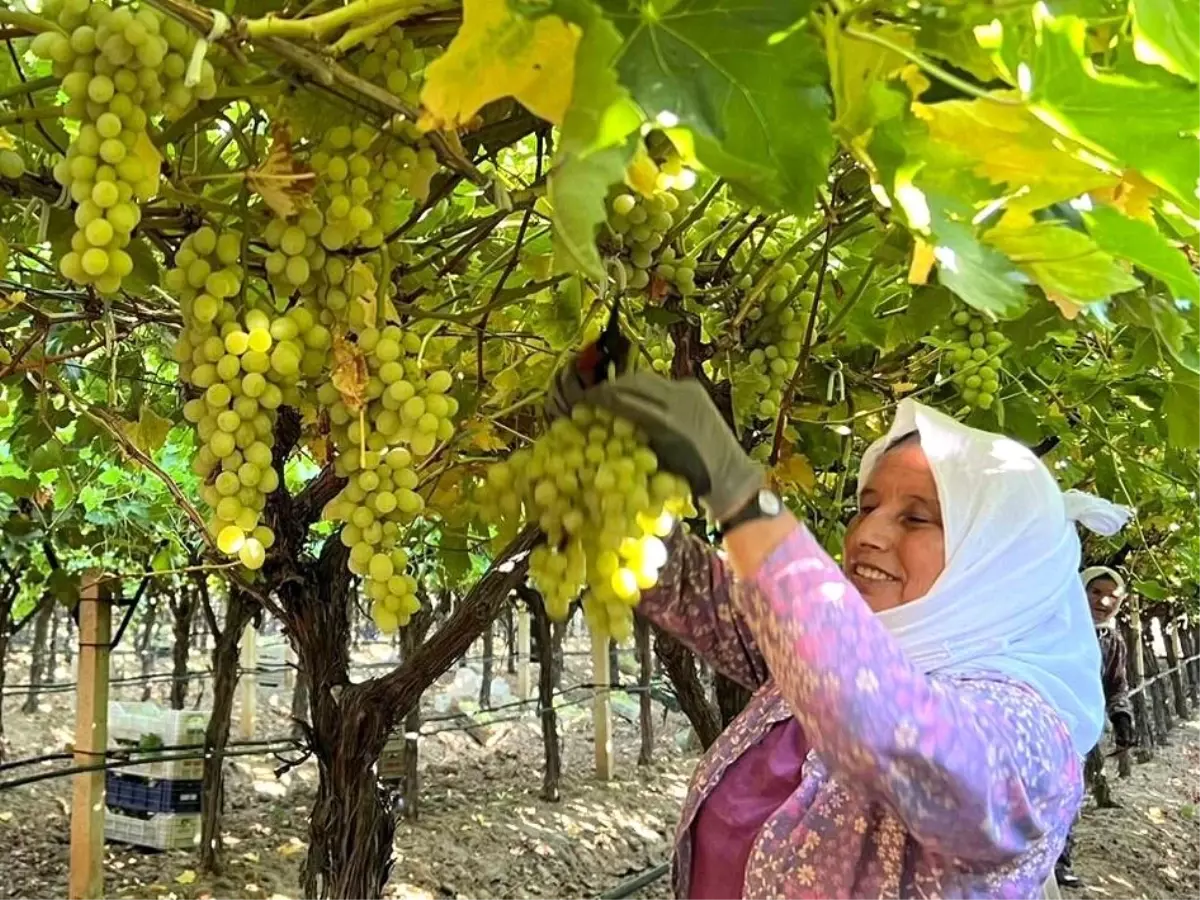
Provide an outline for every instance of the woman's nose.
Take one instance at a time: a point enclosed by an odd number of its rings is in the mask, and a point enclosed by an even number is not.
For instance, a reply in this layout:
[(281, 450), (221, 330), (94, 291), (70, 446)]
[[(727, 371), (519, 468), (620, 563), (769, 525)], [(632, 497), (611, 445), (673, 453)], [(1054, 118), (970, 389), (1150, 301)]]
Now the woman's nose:
[(857, 543), (879, 550), (889, 549), (893, 541), (892, 530), (885, 519), (876, 513), (872, 513), (861, 519), (855, 534)]

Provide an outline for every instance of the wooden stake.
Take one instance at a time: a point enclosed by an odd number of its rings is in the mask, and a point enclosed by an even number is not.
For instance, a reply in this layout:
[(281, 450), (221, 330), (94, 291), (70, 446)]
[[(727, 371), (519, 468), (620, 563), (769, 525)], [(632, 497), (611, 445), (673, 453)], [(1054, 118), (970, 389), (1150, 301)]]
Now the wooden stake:
[[(111, 615), (107, 589), (100, 583), (101, 573), (93, 571), (84, 575), (79, 604), (79, 630), (78, 677), (74, 762), (75, 766), (89, 766), (104, 762), (107, 744)], [(105, 802), (105, 770), (78, 773), (73, 778), (73, 798), (71, 814), (69, 882), (68, 894), (71, 900), (103, 897), (103, 877)]]
[(607, 781), (613, 777), (611, 708), (611, 698), (608, 686), (611, 682), (608, 639), (592, 634), (593, 681), (596, 686), (593, 702), (593, 721), (597, 778)]
[(517, 688), (518, 700), (527, 701), (530, 696), (531, 687), (530, 670), (530, 655), (531, 641), (530, 614), (528, 608), (521, 604), (517, 612), (517, 651), (518, 655), (517, 672)]
[(250, 740), (254, 739), (257, 698), (257, 678), (255, 673), (258, 663), (256, 632), (253, 624), (249, 623), (244, 628), (240, 654), (240, 665), (243, 671), (240, 677), (241, 693), (241, 711), (239, 733), (241, 739)]

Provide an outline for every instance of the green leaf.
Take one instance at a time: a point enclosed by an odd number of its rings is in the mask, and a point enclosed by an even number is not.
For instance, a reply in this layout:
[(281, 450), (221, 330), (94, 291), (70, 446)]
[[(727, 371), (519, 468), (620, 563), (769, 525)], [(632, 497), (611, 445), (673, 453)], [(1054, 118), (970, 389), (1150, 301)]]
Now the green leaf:
[(1140, 269), (1168, 286), (1177, 300), (1200, 301), (1200, 280), (1190, 266), (1184, 253), (1170, 245), (1158, 229), (1146, 222), (1127, 217), (1111, 206), (1099, 205), (1082, 216), (1091, 236), (1102, 250), (1128, 260)]
[(812, 8), (811, 0), (678, 0), (652, 0), (634, 7), (625, 0), (601, 0), (624, 40), (616, 65), (622, 82), (650, 118), (669, 128), (674, 123), (689, 133), (698, 159), (757, 204), (804, 214), (811, 208), (817, 185), (824, 183), (834, 146), (829, 119), (824, 58), (819, 41), (803, 29), (794, 28)]
[(546, 193), (553, 209), (555, 264), (559, 270), (578, 269), (599, 282), (606, 277), (595, 243), (596, 229), (606, 218), (605, 197), (609, 187), (620, 180), (635, 148), (631, 136), (641, 124), (641, 115), (630, 103), (628, 93), (619, 83), (612, 63), (621, 45), (620, 35), (588, 0), (561, 0), (547, 9), (583, 30), (576, 52), (571, 104), (566, 110)]
[(1133, 16), (1134, 49), (1137, 59), (1146, 64), (1157, 65), (1194, 83), (1200, 81), (1200, 6), (1193, 0), (1133, 0), (1130, 5)]
[(1175, 306), (1161, 297), (1149, 296), (1143, 292), (1122, 296), (1120, 304), (1113, 308), (1113, 320), (1132, 324), (1151, 329), (1167, 354), (1188, 371), (1200, 374), (1200, 357), (1193, 334), (1194, 329)]
[(980, 243), (969, 226), (953, 221), (938, 212), (933, 223), (933, 230), (936, 237), (935, 256), (939, 283), (949, 288), (971, 307), (992, 313), (1002, 319), (1016, 318), (1024, 312), (1029, 302), (1023, 284), (1025, 280), (1004, 255)]
[(1163, 399), (1163, 413), (1166, 418), (1168, 437), (1170, 446), (1186, 450), (1194, 450), (1200, 446), (1200, 380), (1193, 377), (1177, 377), (1167, 384)]
[(172, 426), (171, 422), (155, 413), (148, 405), (143, 405), (140, 410), (137, 423), (126, 423), (124, 429), (127, 436), (133, 444), (144, 452), (152, 454), (162, 447)]
[(1195, 137), (1200, 128), (1200, 93), (1185, 84), (1166, 85), (1101, 74), (1095, 71), (1085, 50), (1086, 23), (1080, 19), (1066, 16), (1058, 18), (1043, 17), (1038, 20), (1036, 51), (1029, 63), (1027, 98), (1035, 114), (1055, 130), (1082, 143), (1120, 166), (1135, 168), (1148, 179), (1171, 193), (1180, 206), (1195, 215), (1200, 211), (1195, 192), (1200, 173), (1200, 148)]
[(1142, 580), (1134, 581), (1133, 589), (1134, 593), (1138, 594), (1148, 599), (1155, 601), (1163, 601), (1167, 599), (1168, 594), (1164, 587), (1156, 582)]
[(548, 197), (554, 209), (553, 225), (556, 239), (556, 264), (560, 269), (577, 268), (598, 282), (606, 277), (595, 242), (596, 229), (606, 219), (605, 196), (609, 186), (621, 179), (634, 148), (632, 143), (610, 148), (582, 157), (568, 157), (556, 166), (548, 181)]
[(1108, 254), (1102, 251), (1088, 235), (1057, 222), (1043, 221), (1021, 228), (997, 228), (987, 232), (986, 241), (999, 249), (1049, 293), (1059, 294), (1081, 304), (1104, 299), (1111, 295), (1140, 287), (1140, 282), (1126, 271)]

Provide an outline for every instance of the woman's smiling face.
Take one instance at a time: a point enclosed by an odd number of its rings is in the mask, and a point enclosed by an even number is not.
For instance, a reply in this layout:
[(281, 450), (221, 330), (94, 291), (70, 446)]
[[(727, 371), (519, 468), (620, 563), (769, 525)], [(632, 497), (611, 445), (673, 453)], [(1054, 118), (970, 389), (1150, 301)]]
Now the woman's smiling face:
[(886, 452), (875, 467), (865, 488), (861, 493), (859, 511), (849, 526), (844, 543), (843, 570), (875, 613), (897, 607), (921, 598), (928, 592), (945, 567), (944, 539), (940, 504), (932, 470), (918, 439), (906, 438)]

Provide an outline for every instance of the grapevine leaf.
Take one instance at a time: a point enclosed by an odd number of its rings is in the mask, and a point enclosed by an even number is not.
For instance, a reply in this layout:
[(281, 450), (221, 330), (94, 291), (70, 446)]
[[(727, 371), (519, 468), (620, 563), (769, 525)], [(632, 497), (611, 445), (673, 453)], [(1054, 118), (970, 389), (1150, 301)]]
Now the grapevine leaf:
[(633, 9), (625, 0), (601, 0), (624, 40), (616, 65), (623, 85), (651, 119), (689, 131), (698, 160), (758, 204), (805, 214), (811, 207), (817, 185), (823, 183), (834, 144), (829, 119), (824, 58), (819, 41), (805, 30), (793, 27), (811, 10), (810, 0), (781, 0), (772, 4), (754, 0), (691, 0), (646, 2)]
[(556, 264), (563, 269), (575, 267), (596, 281), (604, 279), (605, 273), (595, 242), (596, 229), (606, 218), (605, 195), (609, 186), (620, 180), (633, 151), (633, 141), (627, 144), (609, 148), (581, 157), (568, 157), (557, 166), (548, 183), (548, 197), (554, 210), (553, 223), (556, 241)]
[(292, 153), (290, 132), (285, 124), (277, 123), (272, 127), (272, 146), (267, 158), (257, 167), (246, 172), (244, 178), (250, 189), (259, 194), (275, 214), (282, 218), (293, 216), (308, 203), (309, 198), (316, 186), (315, 173), (304, 163), (294, 157)]
[(1133, 18), (1134, 49), (1137, 59), (1144, 63), (1159, 66), (1194, 83), (1200, 81), (1200, 7), (1192, 0), (1133, 0), (1131, 7)]
[(1200, 280), (1190, 266), (1184, 253), (1171, 246), (1159, 231), (1151, 224), (1124, 216), (1112, 207), (1098, 206), (1082, 216), (1089, 232), (1101, 249), (1130, 261), (1136, 266), (1168, 286), (1176, 300), (1200, 301)]
[(1023, 285), (1025, 279), (1003, 254), (980, 243), (969, 226), (948, 218), (939, 212), (934, 219), (933, 228), (937, 238), (935, 251), (939, 283), (947, 287), (971, 307), (992, 313), (1002, 319), (1014, 318), (1022, 314), (1029, 302)]
[(1166, 391), (1163, 397), (1163, 414), (1166, 419), (1166, 438), (1174, 448), (1185, 450), (1193, 450), (1200, 447), (1200, 415), (1196, 415), (1196, 404), (1200, 403), (1200, 383), (1177, 378), (1166, 386)]
[(606, 216), (604, 201), (609, 186), (620, 180), (635, 147), (630, 137), (641, 123), (641, 115), (631, 103), (628, 92), (619, 83), (612, 63), (621, 45), (620, 34), (587, 0), (559, 0), (553, 9), (583, 33), (576, 52), (570, 107), (565, 112), (554, 165), (548, 179), (548, 195), (553, 213), (555, 264), (559, 270), (577, 269), (597, 281), (604, 279), (604, 270), (595, 243), (596, 229)]
[(970, 172), (1020, 195), (1013, 201), (1026, 208), (1039, 208), (1093, 191), (1112, 188), (1120, 181), (1116, 176), (1102, 171), (1074, 154), (1063, 149), (1064, 140), (1022, 105), (1007, 105), (989, 100), (953, 100), (934, 104), (913, 104), (914, 114), (927, 125), (931, 138), (960, 158)]
[(428, 67), (420, 99), (424, 107), (419, 125), (425, 129), (465, 127), (486, 103), (511, 95), (535, 115), (555, 124), (561, 124), (571, 98), (572, 72), (580, 32), (554, 14), (530, 18), (513, 9), (510, 0), (465, 0), (462, 25), (445, 53)]
[(816, 483), (816, 478), (812, 466), (807, 458), (802, 454), (789, 450), (783, 452), (780, 459), (772, 471), (772, 479), (782, 492), (791, 495), (811, 492)]
[(162, 447), (173, 424), (169, 420), (160, 416), (147, 405), (142, 405), (136, 422), (125, 422), (122, 426), (122, 430), (131, 442), (139, 449), (148, 454), (152, 454)]
[(987, 232), (986, 241), (1006, 254), (1010, 260), (1037, 282), (1046, 292), (1061, 295), (1078, 305), (1104, 299), (1113, 294), (1140, 287), (1140, 282), (1126, 271), (1108, 254), (1101, 250), (1088, 235), (1057, 222), (1043, 221), (1016, 228), (999, 227)]
[(1121, 297), (1121, 303), (1113, 309), (1113, 319), (1151, 329), (1156, 337), (1160, 346), (1179, 364), (1192, 373), (1200, 373), (1200, 358), (1189, 322), (1181, 315), (1176, 307), (1161, 297), (1149, 296), (1142, 292)]
[(1134, 592), (1151, 600), (1160, 602), (1166, 600), (1168, 596), (1166, 589), (1156, 581), (1140, 580), (1134, 583), (1133, 588)]
[[(878, 82), (887, 80), (909, 63), (901, 54), (846, 34), (836, 16), (826, 16), (822, 26), (836, 115), (833, 125), (834, 129), (847, 143), (868, 132), (877, 118), (871, 87)], [(884, 26), (871, 31), (895, 45), (912, 50), (912, 37), (901, 30)]]
[(369, 373), (366, 358), (356, 344), (340, 335), (335, 335), (332, 342), (333, 362), (331, 381), (339, 393), (347, 408), (357, 413), (366, 403), (366, 391), (369, 378)]
[(1120, 166), (1134, 168), (1171, 194), (1181, 207), (1195, 215), (1200, 209), (1195, 195), (1200, 174), (1200, 154), (1195, 135), (1200, 131), (1200, 105), (1197, 90), (1183, 84), (1142, 83), (1127, 77), (1099, 74), (1092, 66), (1085, 50), (1086, 22), (1074, 17), (1053, 18), (1045, 16), (1038, 19), (1036, 49), (1029, 64), (1026, 95), (1034, 114), (1054, 130), (1081, 143)]

